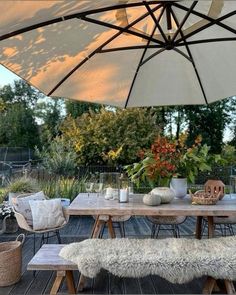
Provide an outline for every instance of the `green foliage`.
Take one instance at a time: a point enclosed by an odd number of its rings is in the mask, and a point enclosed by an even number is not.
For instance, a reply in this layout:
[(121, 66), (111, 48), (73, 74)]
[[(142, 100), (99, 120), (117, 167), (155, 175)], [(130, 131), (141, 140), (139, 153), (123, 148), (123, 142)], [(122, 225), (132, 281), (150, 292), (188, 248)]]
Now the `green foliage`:
[(158, 131), (155, 121), (155, 118), (149, 110), (145, 109), (108, 110), (103, 108), (99, 113), (92, 112), (86, 113), (76, 119), (69, 117), (66, 119), (61, 128), (63, 138), (67, 141), (71, 142), (78, 156), (78, 164), (82, 165), (97, 164), (111, 164), (115, 165), (120, 164), (125, 164), (133, 162), (137, 159), (137, 154), (139, 150), (151, 144)]
[(221, 159), (220, 155), (209, 155), (210, 148), (205, 144), (201, 146), (201, 137), (197, 138), (191, 148), (187, 148), (185, 143), (186, 137), (184, 134), (178, 141), (170, 140), (165, 137), (159, 137), (155, 140), (150, 149), (146, 150), (141, 153), (141, 160), (137, 163), (132, 164), (125, 167), (131, 180), (138, 185), (148, 182), (152, 187), (156, 185), (162, 186), (166, 186), (172, 177), (186, 177), (189, 183), (193, 183), (199, 172), (210, 171), (212, 163), (219, 163)]
[(83, 102), (66, 100), (66, 113), (74, 118), (76, 118), (80, 116), (85, 113), (89, 113), (91, 111), (98, 113), (102, 107), (100, 104)]
[(52, 139), (59, 135), (59, 127), (61, 123), (62, 117), (61, 110), (63, 107), (63, 100), (59, 99), (49, 99), (49, 98), (42, 101), (38, 102), (36, 106), (34, 111), (35, 115), (40, 121), (41, 136), (41, 141), (42, 145), (47, 146), (48, 146)]
[(1, 97), (0, 106), (1, 110), (0, 115), (0, 142), (1, 146), (15, 146), (28, 147), (32, 148), (39, 143), (39, 130), (34, 118), (34, 114), (32, 108), (35, 104), (38, 98), (42, 97), (41, 96), (38, 91), (29, 86), (28, 84), (21, 80), (16, 80), (13, 85), (6, 85), (0, 89), (0, 99)]
[(231, 109), (230, 105), (229, 100), (223, 100), (209, 105), (197, 106), (186, 106), (185, 109), (186, 117), (188, 124), (188, 132), (189, 134), (187, 142), (189, 146), (193, 143), (195, 138), (200, 134), (202, 135), (204, 143), (211, 147), (211, 153), (221, 153), (223, 142), (224, 131), (227, 124), (230, 120), (230, 113)]
[(0, 114), (0, 142), (2, 146), (10, 146), (15, 147), (15, 146), (35, 148), (33, 147), (38, 143), (39, 133), (37, 125), (33, 117), (33, 112), (30, 108), (25, 108), (23, 104), (16, 103), (7, 107), (6, 111)]
[(38, 91), (22, 80), (15, 80), (13, 84), (14, 85), (9, 84), (4, 86), (0, 89), (0, 96), (3, 102), (7, 103), (5, 104), (10, 104), (19, 103), (29, 108), (35, 105), (38, 99), (43, 97), (43, 95)]
[(221, 156), (224, 161), (224, 163), (221, 163), (228, 166), (232, 165), (236, 165), (236, 147), (228, 144), (224, 146), (222, 150)]
[(38, 192), (40, 189), (38, 183), (35, 179), (24, 177), (20, 177), (22, 178), (17, 178), (12, 180), (9, 184), (6, 189), (8, 192), (12, 192), (17, 193), (15, 192), (24, 193), (29, 193)]
[(44, 148), (40, 151), (39, 149), (36, 149), (36, 154), (42, 161), (42, 165), (49, 173), (62, 176), (74, 176), (77, 164), (76, 165), (77, 156), (75, 152), (71, 147), (69, 141), (65, 141), (63, 138), (57, 137), (56, 137), (47, 148), (43, 147)]
[(85, 191), (85, 187), (86, 177), (79, 179), (71, 178), (61, 177), (57, 179), (52, 179), (48, 181), (41, 181), (40, 184), (41, 188), (44, 192), (44, 194), (50, 198), (57, 198), (59, 197), (64, 198), (68, 198), (72, 201), (78, 194)]
[(6, 188), (0, 188), (0, 204), (4, 202), (2, 201), (4, 201), (7, 194), (7, 192)]

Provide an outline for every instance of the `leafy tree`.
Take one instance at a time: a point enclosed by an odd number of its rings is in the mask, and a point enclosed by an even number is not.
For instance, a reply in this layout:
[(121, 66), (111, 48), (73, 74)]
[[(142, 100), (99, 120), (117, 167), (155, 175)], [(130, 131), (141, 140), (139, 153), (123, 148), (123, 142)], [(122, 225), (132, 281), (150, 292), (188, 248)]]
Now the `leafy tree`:
[(225, 162), (224, 164), (229, 166), (231, 165), (235, 165), (236, 161), (236, 147), (235, 147), (231, 145), (227, 144), (223, 147), (222, 151), (222, 155), (221, 153), (222, 158)]
[(209, 146), (211, 146), (211, 153), (221, 153), (223, 142), (224, 131), (227, 124), (230, 120), (230, 109), (228, 100), (223, 100), (209, 105), (197, 106), (185, 106), (185, 112), (188, 123), (188, 130), (189, 136), (187, 141), (189, 145), (193, 144), (195, 138), (201, 133), (203, 139), (203, 143), (205, 143)]
[(11, 146), (15, 147), (15, 146), (35, 148), (33, 147), (38, 144), (38, 140), (39, 136), (38, 127), (34, 119), (32, 110), (28, 108), (25, 108), (22, 104), (18, 103), (14, 103), (14, 104), (7, 108), (4, 112), (0, 113), (0, 142), (1, 146)]
[(39, 136), (38, 127), (35, 121), (34, 116), (33, 107), (36, 103), (37, 99), (41, 97), (38, 91), (30, 86), (25, 82), (21, 80), (17, 80), (11, 85), (6, 85), (0, 89), (0, 106), (1, 110), (0, 115), (0, 145), (3, 146), (7, 145), (10, 146), (18, 146), (29, 147), (33, 148), (37, 144), (39, 143)]
[(75, 119), (70, 116), (64, 121), (61, 128), (62, 136), (66, 141), (70, 141), (78, 155), (78, 163), (82, 165), (97, 164), (126, 164), (134, 162), (137, 158), (137, 155), (140, 150), (150, 145), (159, 130), (155, 122), (155, 118), (149, 110), (145, 109), (132, 109), (109, 111), (104, 108), (98, 113), (91, 111)]
[(38, 91), (22, 80), (14, 80), (13, 85), (9, 84), (4, 86), (0, 89), (0, 97), (5, 104), (21, 103), (25, 106), (29, 107), (33, 107), (36, 103), (38, 99), (43, 97), (43, 95)]
[(66, 100), (66, 113), (74, 118), (76, 118), (80, 116), (84, 113), (88, 113), (91, 110), (95, 112), (95, 113), (99, 112), (102, 107), (102, 106), (98, 104), (92, 103), (83, 102)]
[(34, 111), (35, 115), (38, 119), (40, 122), (41, 136), (41, 140), (42, 144), (46, 146), (50, 144), (50, 142), (52, 139), (60, 134), (59, 127), (61, 123), (62, 118), (62, 114), (61, 109), (63, 109), (63, 100), (61, 99), (53, 99), (47, 98), (42, 101), (38, 102), (36, 106)]

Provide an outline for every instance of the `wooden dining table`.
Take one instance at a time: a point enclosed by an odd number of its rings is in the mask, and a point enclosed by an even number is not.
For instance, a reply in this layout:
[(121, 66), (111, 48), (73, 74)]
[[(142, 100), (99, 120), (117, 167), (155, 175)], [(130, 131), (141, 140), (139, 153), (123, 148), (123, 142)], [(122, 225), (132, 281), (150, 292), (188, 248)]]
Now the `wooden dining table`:
[(214, 237), (214, 224), (213, 220), (214, 216), (219, 216), (223, 217), (230, 216), (236, 216), (236, 198), (233, 198), (227, 195), (215, 205), (192, 205), (190, 197), (187, 196), (182, 199), (174, 199), (170, 204), (162, 204), (158, 206), (147, 206), (142, 202), (143, 194), (132, 194), (128, 203), (119, 203), (118, 200), (106, 200), (103, 196), (93, 193), (88, 194), (86, 193), (80, 193), (72, 202), (67, 209), (67, 213), (70, 215), (97, 215), (92, 232), (91, 237), (97, 237), (99, 234), (104, 221), (100, 221), (99, 216), (103, 215), (107, 216), (107, 223), (110, 236), (115, 238), (115, 235), (112, 223), (112, 216), (120, 216), (124, 215), (139, 216), (193, 216), (197, 217), (195, 237), (201, 239), (202, 221), (204, 216), (208, 221), (208, 237), (210, 238)]

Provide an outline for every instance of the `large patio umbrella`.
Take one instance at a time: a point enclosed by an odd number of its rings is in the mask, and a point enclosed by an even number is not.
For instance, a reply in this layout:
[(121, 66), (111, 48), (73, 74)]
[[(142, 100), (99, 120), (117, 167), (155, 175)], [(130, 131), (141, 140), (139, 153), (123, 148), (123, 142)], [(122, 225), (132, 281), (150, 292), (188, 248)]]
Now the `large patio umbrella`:
[(211, 1), (161, 1), (119, 0), (63, 1), (0, 1), (1, 20), (0, 25), (0, 63), (42, 91), (46, 95), (107, 104), (124, 107), (159, 105), (197, 104), (209, 103), (236, 94), (236, 1), (215, 0)]

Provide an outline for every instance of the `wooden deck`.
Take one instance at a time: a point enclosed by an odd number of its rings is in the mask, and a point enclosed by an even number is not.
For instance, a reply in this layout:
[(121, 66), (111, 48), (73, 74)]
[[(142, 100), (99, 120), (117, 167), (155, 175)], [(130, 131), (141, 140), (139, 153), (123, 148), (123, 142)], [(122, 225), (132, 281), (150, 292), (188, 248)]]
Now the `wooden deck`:
[[(200, 294), (202, 290), (202, 284), (204, 278), (193, 281), (187, 284), (179, 285), (172, 284), (157, 276), (149, 276), (141, 279), (119, 278), (104, 271), (95, 279), (87, 281), (87, 285), (82, 294)], [(37, 294), (48, 294), (52, 285), (55, 273), (48, 271), (37, 271), (35, 278), (32, 272), (26, 270), (27, 264), (33, 255), (33, 237), (28, 236), (23, 248), (23, 269), (22, 278), (20, 282), (10, 287), (0, 288), (0, 295)], [(88, 238), (93, 224), (93, 219), (90, 217), (71, 217), (70, 222), (61, 232), (62, 243), (68, 243), (82, 240)], [(125, 224), (126, 236), (129, 237), (136, 237), (141, 238), (150, 237), (151, 229), (151, 225), (145, 218), (137, 217), (133, 217)], [(180, 233), (182, 237), (186, 237), (194, 238), (195, 224), (195, 217), (189, 217), (180, 227)], [(7, 234), (0, 236), (0, 241), (2, 242), (10, 240), (14, 240), (17, 234), (12, 235)], [(160, 233), (161, 237), (172, 235), (172, 232), (164, 231)], [(74, 272), (74, 277), (78, 283), (79, 274), (78, 272)], [(62, 284), (61, 292), (62, 294), (66, 292), (66, 287)], [(39, 248), (40, 239), (38, 236), (37, 241), (37, 245)], [(57, 241), (53, 237), (50, 242), (54, 243)], [(105, 232), (104, 237), (108, 234)]]

